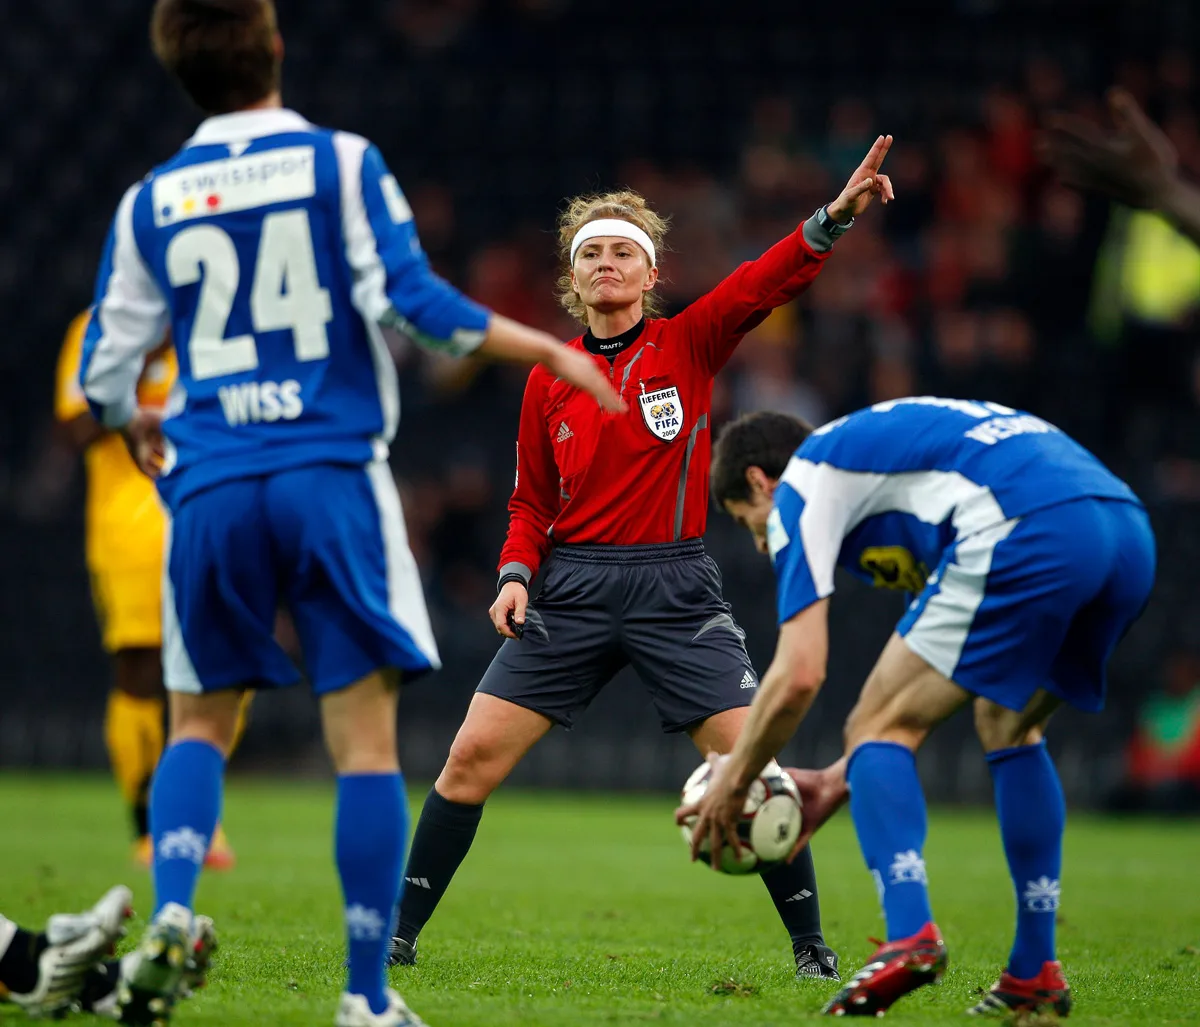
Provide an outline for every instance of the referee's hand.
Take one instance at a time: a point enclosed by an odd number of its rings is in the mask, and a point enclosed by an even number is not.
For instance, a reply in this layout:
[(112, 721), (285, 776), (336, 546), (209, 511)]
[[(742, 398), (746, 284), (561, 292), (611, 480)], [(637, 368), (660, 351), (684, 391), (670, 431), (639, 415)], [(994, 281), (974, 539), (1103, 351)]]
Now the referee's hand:
[(518, 581), (509, 581), (503, 586), (489, 611), (494, 627), (501, 636), (515, 640), (519, 637), (508, 624), (508, 617), (511, 612), (514, 624), (524, 627), (528, 595), (527, 587)]

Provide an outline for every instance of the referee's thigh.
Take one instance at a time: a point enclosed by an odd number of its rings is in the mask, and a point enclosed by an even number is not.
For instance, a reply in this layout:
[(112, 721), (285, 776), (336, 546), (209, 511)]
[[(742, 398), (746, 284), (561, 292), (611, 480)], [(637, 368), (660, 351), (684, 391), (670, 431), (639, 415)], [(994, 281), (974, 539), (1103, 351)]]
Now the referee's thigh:
[(722, 711), (752, 704), (759, 682), (744, 645), (744, 634), (721, 596), (719, 574), (711, 558), (702, 556), (646, 568), (633, 588), (629, 589), (621, 626), (623, 649), (653, 698), (664, 732), (680, 732)]

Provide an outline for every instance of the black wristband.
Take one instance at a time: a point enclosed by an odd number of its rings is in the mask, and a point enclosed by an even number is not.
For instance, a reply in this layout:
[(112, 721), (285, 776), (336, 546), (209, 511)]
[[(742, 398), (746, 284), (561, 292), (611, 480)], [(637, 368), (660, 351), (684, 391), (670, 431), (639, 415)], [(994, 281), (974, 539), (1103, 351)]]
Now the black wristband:
[(522, 584), (528, 592), (528, 583), (522, 574), (510, 572), (500, 578), (497, 585), (497, 592), (501, 591), (507, 583), (514, 582), (518, 582)]

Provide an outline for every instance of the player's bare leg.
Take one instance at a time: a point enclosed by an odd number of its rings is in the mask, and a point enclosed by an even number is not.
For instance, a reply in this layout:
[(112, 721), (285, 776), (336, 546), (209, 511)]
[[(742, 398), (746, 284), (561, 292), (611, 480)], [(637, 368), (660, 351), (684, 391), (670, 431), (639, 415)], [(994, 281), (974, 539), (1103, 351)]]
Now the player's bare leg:
[(433, 913), (470, 848), (482, 816), (483, 804), (531, 749), (554, 725), (548, 717), (499, 697), (476, 692), (453, 743), (445, 765), (426, 800), (413, 839), (390, 957), (391, 965), (409, 965), (415, 962), (416, 938)]
[(422, 1027), (422, 1021), (409, 1010), (398, 994), (386, 988), (384, 976), (391, 915), (399, 896), (407, 830), (407, 802), (398, 762), (396, 731), (399, 677), (394, 671), (378, 670), (346, 688), (324, 695), (320, 701), (325, 740), (339, 780), (335, 833), (336, 859), (345, 901), (345, 918), (348, 946), (348, 981), (337, 1011), (336, 1027)]
[(155, 776), (151, 797), (150, 823), (155, 845), (153, 870), (156, 901), (155, 913), (131, 958), (122, 961), (117, 1003), (122, 1023), (157, 1026), (168, 1023), (176, 1001), (185, 994), (189, 962), (197, 948), (196, 918), (192, 915), (195, 887), (220, 815), (225, 759), (233, 742), (242, 693), (237, 689), (198, 694), (174, 692), (170, 695), (170, 741)]
[[(906, 992), (938, 978), (945, 966), (945, 949), (929, 910), (922, 853), (925, 829), (924, 807), (912, 757), (932, 728), (971, 700), (971, 695), (916, 656), (899, 636), (893, 635), (871, 675), (846, 726), (847, 781), (854, 781), (852, 809), (867, 863), (882, 891), (890, 939), (827, 1008), (831, 1012), (872, 1014), (887, 1007)], [(1026, 939), (1019, 929), (1013, 957), (1019, 959), (1026, 950), (1053, 952), (1053, 909), (1057, 907), (1061, 841), (1061, 791), (1042, 742), (1045, 725), (1059, 700), (1039, 691), (1022, 711), (1012, 711), (980, 697), (974, 700), (975, 722), (996, 783), (998, 813), (1014, 880), (1028, 875), (1026, 903), (1047, 907), (1025, 911)], [(1006, 971), (989, 996), (971, 1011), (976, 1013), (1052, 1007), (1061, 1014), (1070, 1010), (1069, 991), (1058, 964), (1048, 957), (1023, 978)], [(1018, 871), (1031, 861), (1046, 872)]]
[(1037, 692), (1022, 711), (1011, 710), (979, 697), (974, 702), (975, 726), (989, 763), (1004, 847), (1014, 886), (1018, 914), (1014, 941), (1007, 966), (988, 993), (968, 1011), (975, 1015), (1010, 1016), (1015, 1013), (1035, 1013), (1050, 1010), (1062, 1017), (1071, 1012), (1071, 989), (1055, 956), (1055, 930), (1060, 891), (1059, 885), (1065, 806), (1058, 776), (1043, 742), (1045, 726), (1060, 700), (1044, 691)]
[(913, 755), (933, 727), (970, 701), (970, 695), (914, 654), (895, 633), (879, 658), (846, 725), (847, 781), (851, 783), (851, 811), (864, 857), (880, 891), (887, 924), (887, 940), (824, 1009), (832, 1015), (879, 1015), (904, 994), (939, 979), (947, 964), (946, 949), (930, 911), (923, 851), (926, 829), (926, 811)]
[[(762, 875), (762, 879), (790, 937), (797, 969), (797, 978), (801, 980), (821, 979), (840, 980), (837, 952), (826, 945), (821, 926), (820, 910), (816, 877), (810, 848), (806, 846), (790, 863), (777, 867)], [(704, 757), (713, 752), (724, 754), (732, 750), (750, 710), (747, 706), (723, 711), (710, 717), (689, 731), (690, 738)]]

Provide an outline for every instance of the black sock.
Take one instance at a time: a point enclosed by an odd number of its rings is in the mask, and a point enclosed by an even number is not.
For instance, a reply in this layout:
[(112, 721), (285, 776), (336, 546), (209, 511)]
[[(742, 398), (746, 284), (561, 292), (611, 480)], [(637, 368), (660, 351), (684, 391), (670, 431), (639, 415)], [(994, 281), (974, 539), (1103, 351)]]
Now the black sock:
[(92, 1012), (97, 1003), (112, 995), (118, 985), (120, 973), (120, 961), (111, 959), (94, 965), (87, 973), (79, 999), (83, 1012)]
[(48, 944), (45, 934), (33, 934), (24, 930), (17, 928), (5, 952), (0, 958), (0, 982), (8, 991), (18, 994), (27, 994), (36, 987), (38, 976), (38, 960)]
[(810, 848), (806, 846), (791, 864), (784, 864), (762, 874), (763, 880), (792, 941), (794, 954), (807, 944), (824, 944), (821, 923), (815, 871)]
[(148, 777), (139, 788), (137, 797), (132, 807), (132, 814), (135, 831), (135, 838), (139, 839), (149, 835), (148, 811), (150, 786), (152, 778)]
[(458, 804), (444, 798), (432, 788), (424, 804), (413, 839), (405, 873), (404, 888), (399, 908), (396, 935), (411, 944), (432, 915), (473, 842), (483, 811), (483, 805)]

